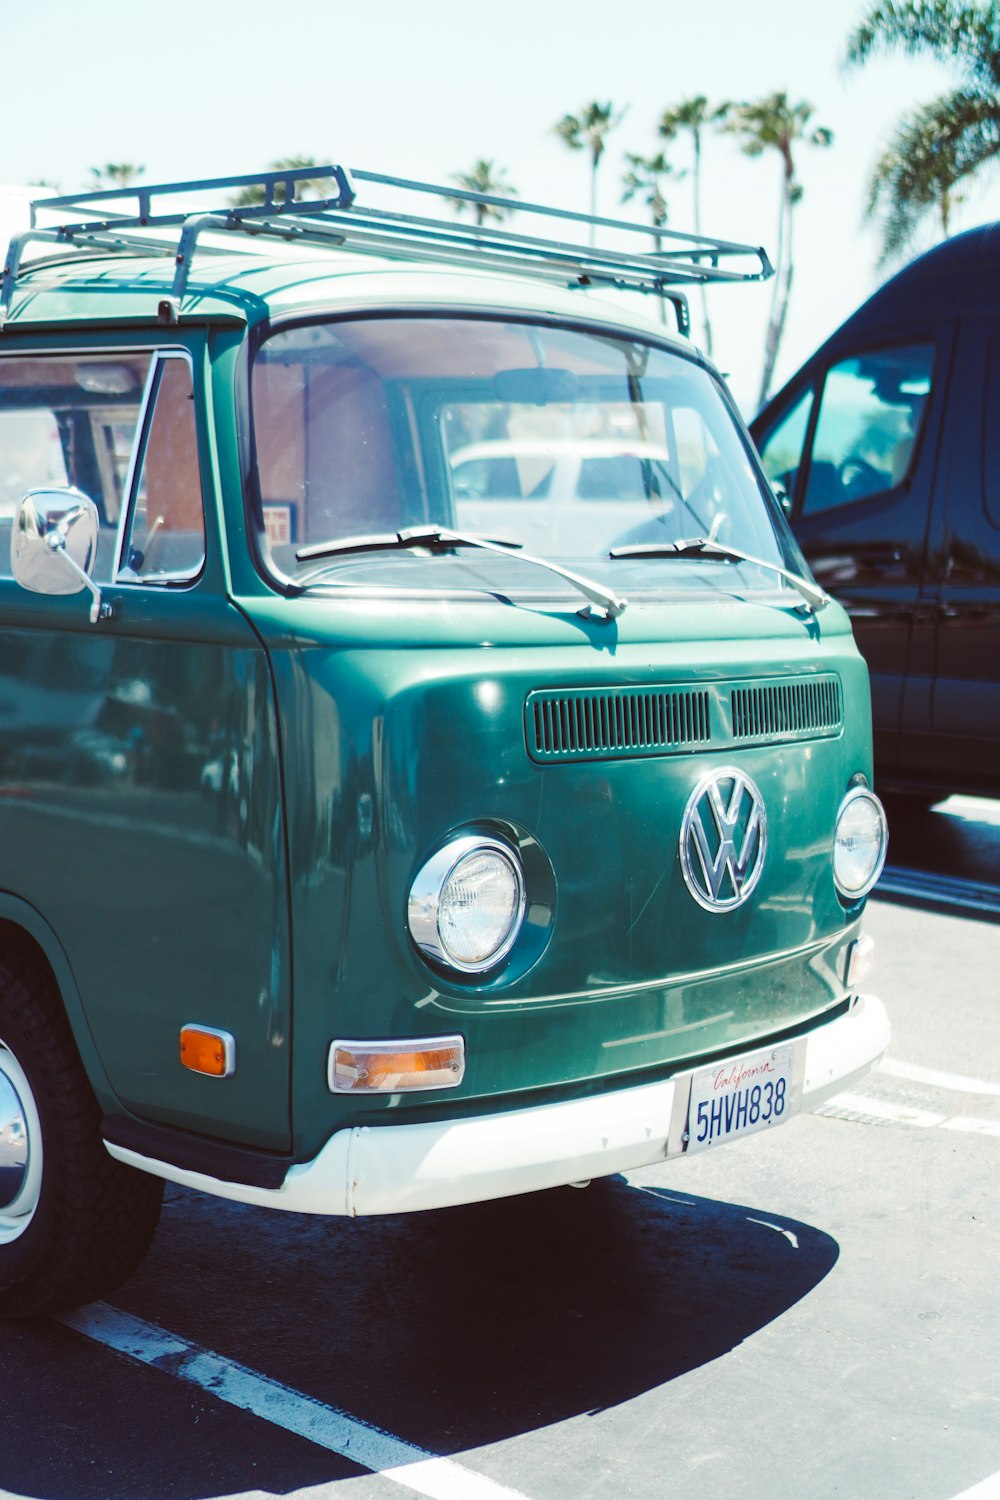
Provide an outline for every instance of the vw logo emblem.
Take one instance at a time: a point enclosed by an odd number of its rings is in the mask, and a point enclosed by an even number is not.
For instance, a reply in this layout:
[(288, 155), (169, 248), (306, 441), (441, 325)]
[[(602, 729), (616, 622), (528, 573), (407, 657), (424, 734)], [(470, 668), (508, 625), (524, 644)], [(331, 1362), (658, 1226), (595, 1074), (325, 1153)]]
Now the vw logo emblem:
[(705, 909), (712, 912), (732, 910), (747, 900), (761, 876), (766, 850), (766, 814), (761, 794), (751, 779), (735, 768), (725, 767), (704, 776), (696, 786), (686, 806), (681, 826), (680, 853), (683, 876), (692, 896)]

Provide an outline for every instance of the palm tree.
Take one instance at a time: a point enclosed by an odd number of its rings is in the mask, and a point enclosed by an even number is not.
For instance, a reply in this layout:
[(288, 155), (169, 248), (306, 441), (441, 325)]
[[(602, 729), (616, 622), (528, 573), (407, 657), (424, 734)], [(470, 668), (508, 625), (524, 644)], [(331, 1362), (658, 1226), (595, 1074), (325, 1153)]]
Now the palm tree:
[[(615, 111), (610, 101), (604, 104), (595, 101), (585, 105), (578, 115), (566, 114), (554, 127), (555, 132), (571, 150), (589, 149), (591, 168), (590, 213), (592, 220), (597, 215), (597, 175), (600, 161), (605, 149), (608, 134), (622, 123), (626, 110)], [(591, 223), (590, 242), (594, 244), (595, 226)]]
[[(701, 159), (702, 133), (705, 127), (718, 119), (718, 111), (709, 105), (705, 96), (698, 95), (662, 112), (659, 127), (659, 135), (668, 142), (675, 140), (682, 131), (688, 131), (692, 137), (693, 155), (694, 228), (697, 235), (702, 233), (700, 192), (701, 188)], [(712, 355), (712, 333), (708, 310), (706, 289), (702, 284), (700, 291), (706, 353)]]
[(109, 163), (102, 167), (90, 169), (93, 189), (100, 190), (129, 187), (146, 172), (144, 166), (125, 163)]
[[(653, 227), (660, 227), (666, 224), (668, 216), (668, 207), (662, 188), (663, 178), (672, 174), (673, 170), (662, 150), (654, 156), (650, 157), (629, 153), (626, 157), (628, 168), (623, 178), (622, 202), (628, 202), (640, 195), (644, 195), (644, 201), (650, 212)], [(656, 236), (657, 250), (661, 248), (660, 238)]]
[(782, 175), (774, 285), (767, 331), (758, 405), (763, 405), (769, 391), (785, 325), (794, 272), (793, 241), (793, 213), (803, 194), (796, 173), (793, 148), (803, 143), (819, 146), (830, 146), (833, 134), (825, 127), (809, 128), (814, 106), (804, 102), (792, 106), (785, 92), (777, 92), (760, 101), (725, 105), (720, 113), (723, 129), (742, 137), (742, 151), (752, 158), (773, 150), (781, 157)]
[(910, 250), (919, 225), (929, 211), (935, 211), (942, 237), (948, 237), (952, 210), (960, 200), (955, 190), (960, 177), (961, 148), (957, 133), (943, 124), (935, 110), (917, 110), (900, 122), (890, 143), (878, 158), (872, 170), (865, 206), (865, 218), (880, 219), (882, 244), (878, 263), (881, 267), (901, 259)]
[(968, 3), (964, 0), (883, 0), (870, 5), (847, 42), (846, 67), (860, 66), (879, 53), (899, 52), (914, 57), (929, 57), (957, 68), (959, 86), (902, 117), (893, 140), (874, 166), (867, 199), (868, 217), (881, 213), (883, 221), (882, 262), (905, 251), (915, 229), (930, 211), (936, 210), (945, 233), (957, 183), (980, 172), (1000, 155), (1000, 5)]
[[(629, 202), (640, 194), (650, 212), (652, 225), (658, 229), (667, 222), (668, 209), (662, 186), (664, 177), (672, 174), (673, 169), (662, 150), (651, 157), (630, 153), (626, 157), (628, 168), (623, 177), (622, 202)], [(660, 303), (660, 319), (666, 323), (666, 308), (662, 297)], [(661, 237), (657, 234), (654, 238), (657, 253), (662, 247)]]
[[(503, 169), (498, 169), (492, 159), (478, 159), (468, 172), (454, 174), (452, 178), (456, 185), (466, 191), (490, 196), (517, 197), (517, 191), (505, 177)], [(502, 221), (509, 211), (497, 205), (481, 203), (469, 203), (467, 199), (457, 198), (449, 200), (459, 214), (471, 209), (475, 215), (477, 227), (482, 227), (488, 219)]]
[[(310, 169), (320, 165), (312, 156), (294, 155), (272, 162), (268, 170), (278, 172)], [(325, 197), (329, 179), (319, 176), (313, 179), (305, 178), (296, 181), (295, 190), (297, 197)], [(266, 200), (265, 191), (262, 185), (255, 185), (243, 189), (230, 200), (233, 207), (248, 207), (262, 205)]]

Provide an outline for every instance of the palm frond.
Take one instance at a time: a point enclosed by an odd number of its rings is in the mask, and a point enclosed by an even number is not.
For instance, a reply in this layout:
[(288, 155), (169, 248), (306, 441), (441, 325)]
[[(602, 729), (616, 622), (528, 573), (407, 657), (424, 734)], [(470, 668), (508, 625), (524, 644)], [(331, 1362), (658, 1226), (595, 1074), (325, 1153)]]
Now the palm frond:
[(559, 136), (570, 149), (577, 150), (582, 150), (584, 146), (581, 123), (577, 116), (570, 114), (565, 114), (556, 124), (553, 128), (555, 134)]
[(956, 186), (992, 162), (1000, 155), (1000, 105), (996, 99), (971, 90), (957, 90), (917, 109), (902, 119), (892, 138), (876, 162), (869, 180), (865, 211), (867, 218), (881, 221), (881, 266), (897, 260), (911, 248), (916, 231), (932, 212), (937, 212), (942, 231), (947, 233), (950, 214), (956, 203)]
[(793, 105), (784, 91), (775, 93), (760, 100), (727, 104), (720, 113), (720, 128), (727, 133), (738, 135), (743, 153), (754, 158), (771, 149), (778, 150), (786, 160), (790, 160), (792, 147), (799, 142), (828, 147), (833, 141), (832, 131), (825, 127), (808, 128), (815, 108), (805, 100)]
[(697, 95), (663, 111), (658, 127), (659, 136), (667, 140), (673, 140), (683, 129), (696, 134), (713, 121), (716, 112), (704, 95)]
[[(282, 158), (272, 162), (269, 170), (276, 171), (309, 169), (319, 165), (313, 156), (298, 154)], [(263, 185), (257, 184), (242, 190), (229, 199), (233, 207), (242, 207), (260, 205), (265, 202), (265, 191)], [(320, 196), (327, 187), (327, 180), (323, 176), (310, 179), (298, 179), (296, 186), (296, 194), (306, 197)]]
[(955, 0), (878, 0), (870, 5), (848, 39), (845, 54), (845, 68), (859, 66), (878, 54), (900, 53), (913, 57), (929, 56), (941, 61), (955, 60), (968, 80), (996, 81), (1000, 73), (1000, 6), (992, 0), (987, 3), (959, 3)]
[(622, 179), (622, 201), (626, 203), (641, 195), (650, 212), (652, 225), (659, 227), (667, 223), (668, 207), (663, 191), (662, 182), (666, 176), (682, 177), (684, 173), (675, 173), (664, 153), (660, 151), (655, 156), (645, 157), (640, 154), (628, 153), (626, 157), (628, 168)]
[[(477, 159), (469, 171), (452, 174), (452, 181), (464, 191), (492, 196), (511, 198), (518, 197), (517, 189), (510, 184), (502, 168), (498, 168), (493, 159)], [(498, 205), (481, 203), (470, 203), (467, 199), (456, 198), (447, 200), (459, 215), (471, 210), (480, 226), (488, 219), (501, 221), (506, 217), (508, 210)]]
[(627, 111), (627, 107), (617, 111), (610, 101), (603, 103), (593, 101), (584, 106), (578, 115), (566, 114), (554, 127), (554, 131), (572, 150), (589, 149), (592, 161), (596, 165), (604, 151), (607, 135), (621, 124)]
[(145, 166), (128, 163), (108, 163), (102, 167), (90, 169), (94, 189), (109, 189), (117, 187), (125, 188), (130, 186), (145, 173)]

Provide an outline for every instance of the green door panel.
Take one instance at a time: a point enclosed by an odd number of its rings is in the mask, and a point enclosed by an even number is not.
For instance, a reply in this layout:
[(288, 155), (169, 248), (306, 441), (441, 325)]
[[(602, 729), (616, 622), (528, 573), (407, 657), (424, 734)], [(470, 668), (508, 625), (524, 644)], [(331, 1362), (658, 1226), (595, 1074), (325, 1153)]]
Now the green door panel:
[[(120, 1106), (142, 1117), (262, 1148), (286, 1149), (289, 1142), (289, 941), (275, 720), (267, 659), (248, 623), (233, 606), (196, 590), (114, 590), (115, 619), (90, 627), (81, 597), (58, 600), (26, 594), (8, 579), (0, 582), (0, 888), (33, 905), (51, 927), (68, 958), (98, 1056)], [(198, 1076), (180, 1066), (179, 1029), (191, 1022), (228, 1031), (236, 1038), (236, 1074), (225, 1081)]]

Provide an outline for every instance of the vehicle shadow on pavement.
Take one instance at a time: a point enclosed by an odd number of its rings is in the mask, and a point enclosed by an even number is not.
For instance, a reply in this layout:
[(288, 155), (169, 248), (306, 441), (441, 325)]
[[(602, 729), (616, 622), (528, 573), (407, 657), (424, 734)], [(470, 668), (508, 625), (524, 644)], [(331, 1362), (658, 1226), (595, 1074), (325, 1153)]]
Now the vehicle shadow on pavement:
[[(820, 1229), (761, 1210), (612, 1178), (581, 1192), (567, 1189), (431, 1213), (353, 1221), (314, 1219), (252, 1209), (169, 1188), (163, 1223), (149, 1261), (115, 1299), (116, 1305), (425, 1449), (451, 1455), (582, 1414), (618, 1405), (722, 1356), (781, 1316), (828, 1274), (838, 1259), (837, 1243)], [(265, 1482), (275, 1438), (264, 1423), (243, 1417), (243, 1439), (212, 1460), (212, 1495), (256, 1490)], [(158, 1497), (200, 1494), (185, 1463), (171, 1485), (180, 1438), (161, 1425), (162, 1454), (152, 1455)], [(283, 1462), (279, 1494), (317, 1481), (310, 1445), (295, 1440), (302, 1464)], [(327, 1478), (339, 1477), (338, 1461), (325, 1454)], [(73, 1500), (73, 1485), (59, 1489), (62, 1500)]]
[[(509, 1435), (620, 1404), (722, 1356), (783, 1314), (830, 1272), (838, 1257), (837, 1243), (815, 1228), (750, 1208), (630, 1184), (620, 1178), (594, 1184), (584, 1192), (567, 1190), (439, 1214), (406, 1251), (415, 1256), (406, 1284), (381, 1289), (397, 1306), (393, 1326), (406, 1321), (408, 1372), (387, 1403), (385, 1390), (373, 1386), (375, 1419), (407, 1434), (416, 1409), (422, 1441), (443, 1452), (483, 1445)], [(445, 1317), (445, 1338), (435, 1331)]]
[[(758, 1209), (629, 1182), (619, 1176), (591, 1185), (430, 1213), (351, 1221), (309, 1218), (247, 1208), (169, 1187), (163, 1221), (149, 1260), (114, 1299), (116, 1306), (425, 1449), (452, 1455), (630, 1400), (720, 1357), (780, 1317), (829, 1273), (839, 1256), (836, 1242), (817, 1228)], [(11, 1427), (29, 1441), (8, 1443), (0, 1464), (0, 1486), (24, 1495), (74, 1500), (135, 1496), (140, 1474), (160, 1500), (289, 1491), (357, 1474), (344, 1460), (251, 1418), (155, 1370), (141, 1369), (51, 1323), (0, 1326), (0, 1370), (10, 1360), (26, 1416)], [(56, 1403), (62, 1441), (41, 1460), (29, 1429)]]

